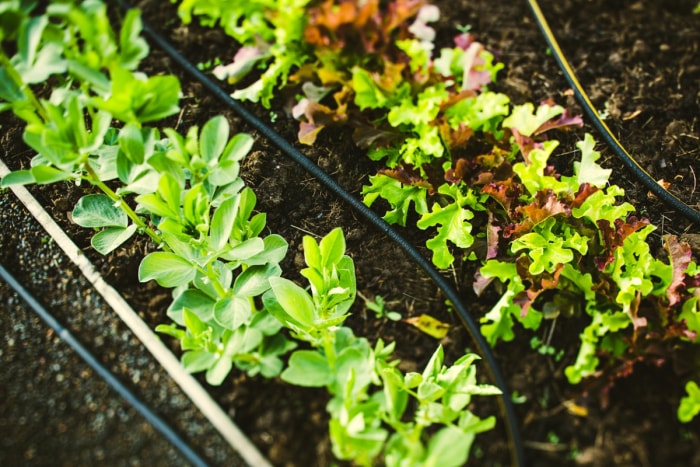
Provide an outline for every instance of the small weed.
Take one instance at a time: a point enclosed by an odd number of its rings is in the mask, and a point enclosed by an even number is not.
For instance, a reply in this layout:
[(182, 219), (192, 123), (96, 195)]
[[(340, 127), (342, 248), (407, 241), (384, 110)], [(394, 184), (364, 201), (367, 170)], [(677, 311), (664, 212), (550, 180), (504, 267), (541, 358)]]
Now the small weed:
[(217, 57), (213, 59), (212, 59), (202, 62), (197, 63), (196, 66), (200, 71), (206, 71), (211, 69), (222, 64), (221, 59)]
[(527, 396), (521, 394), (517, 391), (513, 391), (511, 395), (511, 399), (514, 404), (522, 404), (526, 402), (527, 400)]
[(392, 321), (399, 321), (402, 319), (402, 315), (400, 313), (386, 308), (387, 303), (385, 301), (380, 295), (376, 295), (373, 301), (364, 296), (360, 294), (363, 299), (365, 300), (365, 304), (367, 308), (375, 313), (375, 317), (378, 319), (386, 318)]
[(542, 355), (547, 355), (553, 357), (556, 362), (560, 362), (564, 354), (564, 350), (558, 350), (554, 347), (546, 343), (536, 336), (533, 336), (530, 341), (530, 345), (533, 350), (535, 350)]

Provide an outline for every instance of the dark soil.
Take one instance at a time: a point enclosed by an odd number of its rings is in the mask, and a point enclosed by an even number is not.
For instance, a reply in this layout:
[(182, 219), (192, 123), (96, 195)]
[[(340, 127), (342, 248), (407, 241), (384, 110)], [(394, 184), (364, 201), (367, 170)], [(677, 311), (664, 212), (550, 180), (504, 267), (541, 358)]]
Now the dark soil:
[[(4, 370), (0, 373), (1, 400), (0, 405), (0, 465), (68, 466), (83, 465), (183, 465), (187, 460), (172, 445), (64, 342), (61, 337), (39, 318), (10, 286), (0, 280), (0, 336), (0, 361)], [(3, 227), (0, 231), (1, 261), (18, 281), (110, 371), (202, 457), (215, 465), (245, 465), (235, 453), (119, 318), (110, 308), (42, 228), (9, 192), (0, 193), (0, 217)]]
[[(700, 15), (691, 15), (695, 1), (542, 1), (541, 7), (594, 104), (608, 114), (607, 122), (626, 148), (654, 178), (671, 182), (669, 190), (689, 204), (697, 207), (696, 173), (700, 173), (700, 130), (697, 119), (700, 106)], [(517, 410), (529, 465), (700, 465), (700, 423), (679, 424), (674, 413), (682, 393), (682, 377), (668, 368), (640, 367), (613, 388), (608, 407), (602, 407), (594, 397), (585, 397), (585, 387), (570, 387), (562, 370), (575, 356), (581, 323), (558, 323), (551, 344), (565, 352), (560, 362), (530, 350), (530, 334), (522, 333), (513, 343), (499, 345), (495, 350), (510, 390), (522, 396)], [(357, 270), (359, 292), (368, 297), (380, 295), (405, 315), (430, 314), (453, 325), (443, 343), (451, 360), (473, 345), (457, 316), (448, 312), (438, 288), (383, 234), (370, 226), (268, 142), (254, 133), (257, 143), (243, 170), (243, 176), (258, 196), (258, 210), (268, 213), (268, 227), (290, 241), (290, 252), (283, 268), (291, 279), (303, 264), (300, 239), (308, 233), (320, 236), (337, 226), (343, 227)], [(331, 457), (327, 434), (324, 393), (236, 374), (211, 393), (275, 465), (330, 465)], [(441, 1), (440, 40), (448, 44), (456, 25), (471, 24), (473, 33), (506, 64), (496, 87), (518, 103), (552, 98), (576, 111), (580, 110), (523, 1)], [(89, 234), (69, 223), (68, 214), (81, 193), (71, 187), (34, 187), (33, 191), (106, 276), (153, 325), (163, 322), (170, 293), (136, 281), (136, 270), (147, 245), (137, 241), (103, 259), (89, 249)], [(143, 15), (195, 63), (216, 57), (228, 60), (236, 46), (219, 32), (179, 24), (170, 5), (145, 1)], [(375, 169), (353, 145), (347, 132), (323, 133), (316, 147), (300, 149), (355, 195)], [(605, 147), (603, 165), (614, 169), (611, 182), (625, 188), (628, 200), (658, 228), (654, 242), (667, 232), (684, 237), (698, 251), (700, 232), (696, 226), (661, 204), (630, 176)], [(404, 323), (377, 321), (358, 303), (350, 323), (358, 335), (397, 341), (398, 356), (406, 370), (421, 367), (439, 343)], [(164, 124), (184, 130), (218, 114), (226, 114), (236, 131), (250, 131), (238, 118), (182, 73), (157, 49), (147, 61), (149, 70), (178, 73), (183, 83), (182, 113)], [(510, 454), (501, 418), (497, 429), (478, 438), (472, 458), (476, 465), (509, 464)], [(14, 168), (27, 164), (30, 155), (22, 145), (17, 122), (8, 115), (1, 115), (3, 159)], [(483, 315), (498, 297), (476, 299), (471, 289), (474, 267), (467, 264), (447, 273), (475, 317)], [(291, 141), (296, 141), (296, 123), (287, 116), (282, 102), (276, 102), (274, 128)], [(25, 236), (18, 228), (13, 245), (2, 236), (2, 261), (11, 271), (23, 267), (6, 252)], [(572, 135), (560, 149), (557, 164), (570, 165), (574, 141), (591, 127)], [(401, 232), (427, 255), (424, 232), (408, 228)], [(250, 104), (250, 109), (269, 122), (272, 114)], [(587, 415), (575, 415), (572, 404), (587, 407)], [(25, 441), (18, 439), (11, 449), (26, 450)], [(492, 400), (477, 410), (497, 411)]]

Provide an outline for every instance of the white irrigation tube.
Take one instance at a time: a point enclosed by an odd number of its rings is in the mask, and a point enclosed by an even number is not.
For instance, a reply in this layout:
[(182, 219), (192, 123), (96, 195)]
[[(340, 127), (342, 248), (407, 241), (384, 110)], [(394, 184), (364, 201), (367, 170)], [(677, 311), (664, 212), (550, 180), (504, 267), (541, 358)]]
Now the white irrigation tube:
[[(267, 467), (271, 465), (194, 377), (185, 371), (180, 362), (118, 292), (104, 280), (80, 249), (57, 224), (25, 187), (16, 185), (9, 187), (26, 208), (48, 233), (69, 258), (81, 271), (95, 289), (141, 342), (223, 437), (248, 465), (255, 467)], [(1, 159), (0, 159), (0, 178), (11, 172)]]

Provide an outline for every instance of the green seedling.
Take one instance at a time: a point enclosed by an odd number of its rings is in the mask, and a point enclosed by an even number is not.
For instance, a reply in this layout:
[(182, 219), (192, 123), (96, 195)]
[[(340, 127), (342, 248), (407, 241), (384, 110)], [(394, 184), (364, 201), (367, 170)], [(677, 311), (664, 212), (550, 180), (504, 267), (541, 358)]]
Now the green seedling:
[[(18, 3), (12, 25), (0, 22), (2, 42), (16, 40), (21, 44), (12, 58), (0, 51), (3, 80), (0, 89), (1, 109), (10, 109), (27, 122), (23, 138), (37, 153), (29, 169), (14, 171), (2, 179), (2, 185), (37, 183), (42, 184), (70, 180), (94, 186), (98, 192), (81, 197), (72, 212), (73, 222), (95, 231), (90, 244), (99, 252), (107, 255), (139, 232), (148, 235), (159, 248), (142, 259), (139, 269), (140, 281), (154, 280), (173, 291), (174, 301), (167, 313), (174, 323), (157, 328), (179, 339), (184, 351), (181, 362), (189, 372), (205, 371), (210, 384), (220, 384), (234, 366), (250, 373), (276, 377), (284, 367), (280, 357), (296, 345), (279, 333), (282, 325), (257, 305), (257, 300), (269, 287), (270, 278), (281, 275), (279, 264), (287, 251), (287, 241), (276, 235), (260, 236), (265, 227), (265, 214), (255, 214), (255, 194), (239, 178), (239, 165), (252, 146), (252, 137), (242, 134), (230, 137), (227, 120), (215, 116), (200, 129), (192, 127), (185, 137), (168, 128), (162, 132), (146, 124), (179, 112), (180, 82), (172, 75), (148, 77), (134, 70), (149, 51), (140, 35), (141, 23), (137, 10), (127, 12), (120, 33), (112, 31), (104, 3), (94, 2), (51, 4), (44, 13), (33, 16)], [(48, 101), (36, 97), (31, 85), (50, 79), (55, 86)], [(111, 126), (114, 120), (120, 123), (118, 129)]]
[(557, 362), (561, 361), (563, 354), (563, 350), (558, 351), (554, 346), (548, 345), (543, 341), (534, 335), (530, 341), (530, 345), (532, 349), (537, 351), (540, 355), (546, 355), (552, 357)]
[(304, 238), (304, 250), (307, 267), (302, 272), (309, 282), (308, 291), (287, 279), (275, 278), (270, 280), (271, 288), (263, 297), (266, 308), (299, 338), (310, 344), (311, 349), (294, 350), (289, 360), (289, 366), (280, 374), (283, 380), (300, 386), (325, 387), (332, 397), (326, 408), (330, 415), (330, 435), (334, 453), (339, 459), (352, 461), (358, 465), (374, 465), (380, 460), (383, 465), (435, 465), (458, 466), (466, 463), (475, 435), (494, 426), (495, 418), (480, 419), (467, 409), (473, 396), (501, 394), (494, 386), (477, 384), (474, 362), (478, 357), (474, 354), (465, 355), (450, 366), (445, 366), (443, 350), (439, 347), (422, 373), (403, 373), (397, 369), (398, 361), (392, 358), (394, 343), (386, 345), (381, 339), (372, 347), (365, 338), (356, 337), (350, 328), (342, 326), (357, 292), (352, 260), (344, 255), (345, 243), (341, 230), (335, 229), (319, 242), (308, 236)]
[(378, 295), (376, 295), (373, 301), (363, 296), (362, 297), (365, 301), (365, 306), (370, 310), (374, 312), (376, 319), (381, 319), (385, 318), (394, 321), (399, 321), (402, 319), (402, 315), (398, 312), (386, 309), (386, 303), (382, 297)]

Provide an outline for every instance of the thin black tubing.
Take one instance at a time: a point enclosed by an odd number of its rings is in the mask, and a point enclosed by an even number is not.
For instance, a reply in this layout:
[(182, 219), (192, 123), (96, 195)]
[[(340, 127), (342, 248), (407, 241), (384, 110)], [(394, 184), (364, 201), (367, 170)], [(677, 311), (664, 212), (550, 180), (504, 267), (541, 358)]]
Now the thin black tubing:
[(500, 400), (505, 420), (506, 430), (510, 439), (513, 465), (525, 466), (523, 448), (514, 407), (506, 384), (494, 355), (455, 289), (451, 286), (434, 266), (414, 247), (378, 215), (346, 190), (278, 133), (249, 111), (194, 65), (144, 21), (143, 28), (152, 41), (176, 62), (184, 70), (248, 123), (266, 137), (283, 152), (359, 213), (364, 218), (383, 232), (406, 252), (430, 277), (453, 304), (488, 368), (495, 384), (504, 393)]
[(102, 377), (107, 384), (117, 392), (131, 405), (180, 452), (193, 466), (204, 467), (208, 465), (182, 438), (144, 403), (139, 400), (131, 391), (104, 366), (49, 312), (37, 301), (35, 297), (22, 286), (4, 267), (0, 264), (0, 276), (30, 307), (43, 321), (87, 363)]
[(689, 206), (656, 182), (650, 174), (644, 170), (622, 145), (602, 119), (590, 100), (587, 94), (577, 78), (575, 73), (563, 53), (536, 0), (526, 0), (535, 18), (537, 24), (564, 75), (589, 119), (600, 135), (616, 155), (638, 180), (667, 205), (683, 215), (696, 224), (700, 224), (700, 212)]

